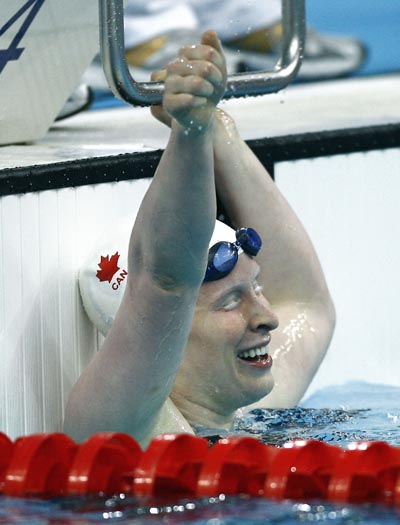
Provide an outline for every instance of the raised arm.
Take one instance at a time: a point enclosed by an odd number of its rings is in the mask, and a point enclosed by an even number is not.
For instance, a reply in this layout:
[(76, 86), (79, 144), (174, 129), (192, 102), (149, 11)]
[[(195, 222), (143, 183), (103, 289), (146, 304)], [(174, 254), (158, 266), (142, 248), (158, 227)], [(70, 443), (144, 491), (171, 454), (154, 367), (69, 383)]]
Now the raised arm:
[(219, 41), (214, 32), (206, 32), (199, 45), (182, 49), (177, 60), (168, 65), (163, 107), (172, 119), (171, 136), (153, 180), (141, 206), (132, 232), (129, 249), (129, 277), (123, 301), (102, 348), (84, 372), (71, 393), (66, 412), (65, 430), (76, 439), (80, 440), (97, 431), (111, 430), (129, 433), (144, 445), (148, 441), (155, 429), (172, 386), (186, 345), (198, 292), (204, 276), (209, 242), (214, 227), (216, 210), (212, 139), (215, 108), (225, 89), (226, 71)]
[(314, 375), (326, 352), (333, 332), (335, 321), (334, 308), (317, 255), (309, 238), (301, 223), (261, 163), (241, 138), (231, 117), (218, 109), (214, 127), (214, 149), (217, 193), (229, 217), (235, 226), (250, 226), (256, 229), (263, 239), (263, 247), (257, 258), (261, 268), (260, 283), (264, 288), (264, 293), (278, 316), (280, 327), (272, 333), (271, 354), (274, 360), (273, 371), (275, 382), (274, 390), (256, 405), (266, 407), (288, 407), (298, 403)]

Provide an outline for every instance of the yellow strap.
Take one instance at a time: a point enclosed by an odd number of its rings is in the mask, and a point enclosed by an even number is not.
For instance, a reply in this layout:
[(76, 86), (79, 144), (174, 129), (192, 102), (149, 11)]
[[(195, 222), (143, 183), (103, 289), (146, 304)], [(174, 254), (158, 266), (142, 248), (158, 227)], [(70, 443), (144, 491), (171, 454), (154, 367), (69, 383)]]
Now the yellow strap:
[(157, 51), (165, 45), (166, 41), (166, 36), (159, 36), (155, 38), (147, 41), (132, 48), (126, 52), (126, 59), (129, 65), (137, 67), (141, 67), (151, 55)]
[(274, 49), (282, 34), (282, 27), (280, 23), (274, 25), (267, 28), (263, 28), (255, 32), (250, 33), (244, 36), (225, 42), (229, 46), (248, 51), (261, 52), (268, 52)]

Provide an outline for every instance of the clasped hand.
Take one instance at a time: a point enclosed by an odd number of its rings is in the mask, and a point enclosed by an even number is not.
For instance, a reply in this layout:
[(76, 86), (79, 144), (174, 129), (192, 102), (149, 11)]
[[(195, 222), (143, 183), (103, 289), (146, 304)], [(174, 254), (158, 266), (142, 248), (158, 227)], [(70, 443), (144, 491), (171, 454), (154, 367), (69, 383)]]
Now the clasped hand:
[(183, 47), (179, 52), (177, 59), (167, 65), (165, 70), (152, 77), (155, 81), (165, 79), (165, 88), (163, 100), (163, 110), (186, 130), (200, 132), (205, 131), (211, 124), (216, 107), (225, 92), (227, 78), (226, 65), (220, 41), (214, 31), (208, 31), (203, 34), (200, 44)]

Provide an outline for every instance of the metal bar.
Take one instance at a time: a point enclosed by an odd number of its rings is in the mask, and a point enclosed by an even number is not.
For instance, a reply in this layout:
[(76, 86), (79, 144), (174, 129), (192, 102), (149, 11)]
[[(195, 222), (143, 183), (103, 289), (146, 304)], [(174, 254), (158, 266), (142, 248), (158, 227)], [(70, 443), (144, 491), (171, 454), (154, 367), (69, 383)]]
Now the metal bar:
[[(276, 92), (287, 86), (295, 77), (300, 67), (305, 41), (306, 26), (305, 19), (305, 0), (282, 0), (282, 31), (281, 54), (273, 71), (264, 71), (234, 74), (229, 76), (224, 98), (241, 97), (251, 95), (259, 95)], [(161, 82), (136, 82), (130, 74), (125, 58), (124, 29), (123, 14), (124, 16), (123, 0), (99, 0), (100, 32), (100, 44), (102, 63), (107, 80), (111, 89), (117, 97), (133, 105), (140, 106), (161, 104), (164, 86)]]

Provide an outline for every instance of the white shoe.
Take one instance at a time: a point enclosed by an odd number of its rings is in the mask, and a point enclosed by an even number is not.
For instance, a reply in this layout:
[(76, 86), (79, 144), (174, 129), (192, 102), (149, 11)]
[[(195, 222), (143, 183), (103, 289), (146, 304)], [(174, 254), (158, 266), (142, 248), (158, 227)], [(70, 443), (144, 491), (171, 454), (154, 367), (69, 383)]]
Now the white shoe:
[[(352, 37), (348, 36), (319, 33), (307, 28), (306, 40), (304, 54), (300, 70), (297, 76), (298, 80), (325, 80), (348, 76), (355, 72), (365, 63), (368, 54), (367, 49), (363, 43)], [(252, 71), (272, 69), (277, 61), (279, 53), (279, 41), (270, 51), (266, 53), (244, 50), (239, 51), (242, 57), (241, 63), (245, 71)]]
[(94, 95), (92, 90), (89, 86), (85, 84), (81, 84), (76, 88), (67, 100), (63, 107), (56, 118), (56, 121), (64, 119), (74, 115), (89, 108), (94, 99)]

